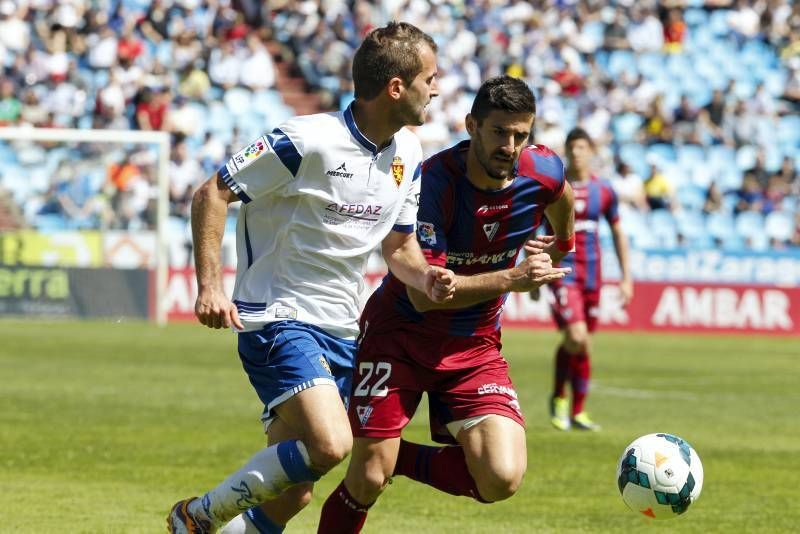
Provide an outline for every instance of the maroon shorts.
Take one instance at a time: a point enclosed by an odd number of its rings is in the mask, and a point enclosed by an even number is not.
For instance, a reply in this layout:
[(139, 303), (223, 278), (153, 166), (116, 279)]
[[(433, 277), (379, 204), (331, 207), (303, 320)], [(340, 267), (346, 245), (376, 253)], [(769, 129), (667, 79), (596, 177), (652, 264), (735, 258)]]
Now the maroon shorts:
[(554, 294), (554, 298), (551, 307), (553, 317), (560, 329), (564, 329), (567, 325), (579, 322), (585, 322), (590, 333), (596, 330), (599, 313), (600, 290), (589, 290), (576, 285), (551, 285)]
[(379, 331), (368, 329), (360, 343), (349, 410), (350, 421), (354, 436), (372, 438), (393, 438), (399, 436), (414, 414), (424, 392), (428, 392), (431, 435), (433, 440), (443, 443), (455, 443), (446, 427), (448, 423), (481, 415), (496, 414), (510, 418), (524, 426), (524, 421), (513, 385), (509, 377), (507, 363), (500, 353), (499, 332), (489, 336), (453, 337), (442, 335), (424, 335), (413, 325)]

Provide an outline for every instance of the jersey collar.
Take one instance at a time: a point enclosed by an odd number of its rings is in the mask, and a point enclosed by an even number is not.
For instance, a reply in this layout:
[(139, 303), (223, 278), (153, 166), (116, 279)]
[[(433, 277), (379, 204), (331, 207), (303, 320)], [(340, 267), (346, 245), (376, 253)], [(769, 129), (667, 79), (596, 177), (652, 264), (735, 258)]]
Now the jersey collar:
[(377, 155), (378, 151), (377, 145), (370, 141), (358, 128), (354, 119), (352, 109), (352, 101), (345, 110), (343, 115), (344, 117), (345, 123), (352, 136), (365, 148), (370, 151), (373, 155)]

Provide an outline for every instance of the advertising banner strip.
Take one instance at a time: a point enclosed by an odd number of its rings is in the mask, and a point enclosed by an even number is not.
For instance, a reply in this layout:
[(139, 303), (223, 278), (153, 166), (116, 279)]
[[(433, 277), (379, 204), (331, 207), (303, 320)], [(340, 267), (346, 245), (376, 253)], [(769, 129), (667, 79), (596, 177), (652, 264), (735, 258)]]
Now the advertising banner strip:
[(48, 317), (117, 318), (148, 318), (148, 270), (120, 270), (104, 268), (97, 269), (0, 266), (0, 315), (18, 315)]
[[(757, 333), (791, 335), (800, 335), (800, 287), (769, 286), (754, 284), (739, 285), (720, 283), (670, 283), (645, 281), (635, 283), (635, 298), (627, 308), (621, 307), (617, 286), (610, 282), (603, 286), (600, 306), (596, 311), (602, 330), (620, 330)], [(503, 326), (507, 328), (555, 328), (551, 315), (549, 302), (552, 296), (545, 286), (538, 301), (531, 300), (527, 293), (512, 293), (506, 302), (503, 314)], [(170, 320), (194, 320), (194, 303), (196, 296), (196, 285), (193, 269), (170, 270), (167, 295)], [(369, 272), (366, 278), (371, 291), (378, 287), (385, 272)], [(223, 276), (226, 289), (230, 294), (236, 273), (231, 269), (226, 269)]]

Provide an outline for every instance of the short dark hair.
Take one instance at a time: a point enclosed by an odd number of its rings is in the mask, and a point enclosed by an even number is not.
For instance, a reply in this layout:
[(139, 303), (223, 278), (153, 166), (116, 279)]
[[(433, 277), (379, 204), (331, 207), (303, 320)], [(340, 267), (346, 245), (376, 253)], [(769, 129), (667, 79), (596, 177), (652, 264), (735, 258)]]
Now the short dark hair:
[(479, 124), (489, 115), (492, 110), (499, 110), (511, 113), (527, 113), (536, 114), (536, 104), (534, 95), (525, 81), (506, 75), (489, 78), (481, 85), (473, 102), (470, 113)]
[(595, 146), (594, 142), (591, 137), (586, 130), (580, 127), (574, 127), (568, 134), (566, 138), (565, 144), (565, 148), (567, 148), (574, 142), (581, 139), (586, 140), (593, 149)]
[(406, 85), (410, 85), (414, 79), (423, 69), (418, 47), (425, 44), (436, 53), (438, 47), (432, 38), (414, 25), (404, 22), (390, 22), (386, 26), (373, 30), (367, 35), (353, 57), (352, 73), (354, 88), (354, 97), (369, 100), (376, 98), (392, 77), (399, 77)]

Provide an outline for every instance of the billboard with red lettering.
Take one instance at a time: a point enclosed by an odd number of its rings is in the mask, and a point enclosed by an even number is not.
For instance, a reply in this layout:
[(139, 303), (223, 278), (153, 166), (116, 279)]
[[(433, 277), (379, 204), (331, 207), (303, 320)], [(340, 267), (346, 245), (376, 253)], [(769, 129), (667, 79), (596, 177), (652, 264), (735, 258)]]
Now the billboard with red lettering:
[[(607, 284), (603, 287), (599, 315), (601, 329), (627, 330), (714, 332), (744, 332), (778, 334), (800, 334), (800, 288), (771, 286), (640, 282), (635, 285), (634, 299), (625, 309), (621, 305), (616, 285)], [(549, 310), (550, 293), (544, 292), (538, 301), (533, 301), (525, 294), (511, 294), (507, 302), (503, 322), (505, 327), (553, 327)]]

